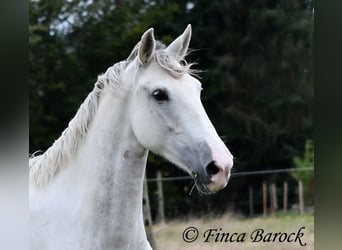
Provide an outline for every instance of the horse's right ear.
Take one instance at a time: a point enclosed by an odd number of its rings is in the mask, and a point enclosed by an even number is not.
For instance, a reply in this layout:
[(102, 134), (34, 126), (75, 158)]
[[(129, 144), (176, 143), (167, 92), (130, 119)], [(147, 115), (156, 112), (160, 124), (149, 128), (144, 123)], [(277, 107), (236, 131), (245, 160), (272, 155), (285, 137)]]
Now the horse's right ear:
[(153, 28), (151, 28), (148, 30), (142, 35), (139, 48), (138, 54), (139, 60), (142, 65), (149, 63), (153, 53), (155, 49), (155, 45), (154, 32)]

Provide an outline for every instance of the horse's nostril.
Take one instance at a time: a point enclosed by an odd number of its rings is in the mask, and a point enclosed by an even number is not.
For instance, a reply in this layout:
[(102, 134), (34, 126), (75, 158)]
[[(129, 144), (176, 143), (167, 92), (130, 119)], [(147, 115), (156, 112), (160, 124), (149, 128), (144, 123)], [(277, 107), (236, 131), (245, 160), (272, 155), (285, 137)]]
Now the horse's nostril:
[(217, 167), (214, 161), (213, 161), (206, 166), (206, 170), (210, 177), (211, 176), (212, 176), (218, 173), (220, 169)]

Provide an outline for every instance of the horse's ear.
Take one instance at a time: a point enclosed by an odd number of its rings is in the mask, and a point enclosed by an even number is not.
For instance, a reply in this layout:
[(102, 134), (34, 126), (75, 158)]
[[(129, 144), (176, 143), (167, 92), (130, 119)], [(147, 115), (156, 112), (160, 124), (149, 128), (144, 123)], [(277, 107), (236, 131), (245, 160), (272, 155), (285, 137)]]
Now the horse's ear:
[(134, 47), (131, 52), (127, 59), (125, 60), (129, 61), (133, 60), (137, 55), (138, 48), (140, 44), (140, 42), (138, 42)]
[(188, 25), (183, 33), (169, 45), (166, 49), (167, 52), (175, 56), (178, 60), (182, 60), (185, 56), (187, 52), (189, 45), (192, 31), (191, 24), (188, 24)]
[(140, 43), (138, 55), (139, 55), (139, 60), (141, 64), (147, 64), (150, 60), (153, 53), (155, 49), (155, 45), (154, 32), (153, 28), (151, 28), (148, 30), (142, 35)]

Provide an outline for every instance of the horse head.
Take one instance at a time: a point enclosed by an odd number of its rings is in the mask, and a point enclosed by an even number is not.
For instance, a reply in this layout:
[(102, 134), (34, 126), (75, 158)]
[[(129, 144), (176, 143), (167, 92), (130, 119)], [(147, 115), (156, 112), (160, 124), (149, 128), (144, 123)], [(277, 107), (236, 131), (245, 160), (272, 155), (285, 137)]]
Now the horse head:
[(140, 144), (147, 149), (164, 157), (194, 177), (196, 185), (199, 191), (205, 193), (212, 193), (222, 189), (227, 185), (233, 165), (233, 156), (220, 138), (205, 111), (200, 99), (200, 94), (202, 89), (201, 82), (192, 75), (190, 66), (184, 59), (188, 50), (191, 37), (191, 28), (189, 24), (184, 32), (167, 47), (154, 39), (153, 29), (147, 30), (142, 36), (140, 41), (133, 50), (128, 59), (129, 63), (126, 69), (126, 77), (134, 77), (129, 72), (135, 68), (134, 81), (129, 106), (129, 117), (133, 132)]

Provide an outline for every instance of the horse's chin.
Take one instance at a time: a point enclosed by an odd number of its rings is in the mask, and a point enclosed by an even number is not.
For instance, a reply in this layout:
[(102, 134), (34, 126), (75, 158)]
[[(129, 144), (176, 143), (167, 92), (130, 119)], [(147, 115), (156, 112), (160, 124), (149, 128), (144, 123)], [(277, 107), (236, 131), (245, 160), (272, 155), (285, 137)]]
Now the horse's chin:
[(198, 181), (197, 180), (196, 187), (197, 189), (200, 194), (209, 195), (213, 194), (217, 192), (218, 192), (218, 190), (212, 191), (207, 187), (208, 186), (204, 184)]
[(196, 183), (196, 187), (198, 191), (200, 194), (209, 195), (214, 194), (225, 188), (227, 186), (228, 182), (224, 185), (218, 186), (216, 185), (212, 185), (215, 183), (204, 184), (200, 181), (197, 181)]

